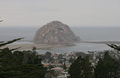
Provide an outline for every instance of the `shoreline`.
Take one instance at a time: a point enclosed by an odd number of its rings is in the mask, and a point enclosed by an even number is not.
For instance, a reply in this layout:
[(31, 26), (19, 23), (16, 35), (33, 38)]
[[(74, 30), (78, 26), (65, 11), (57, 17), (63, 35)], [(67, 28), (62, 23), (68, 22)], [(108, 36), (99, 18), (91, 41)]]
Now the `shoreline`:
[(101, 44), (120, 44), (120, 41), (81, 41), (78, 43), (88, 43)]
[(11, 49), (18, 48), (18, 50), (32, 50), (35, 46), (37, 50), (41, 49), (42, 50), (47, 50), (56, 48), (69, 47), (65, 45), (61, 45), (59, 44), (55, 45), (43, 44), (9, 44), (11, 45), (7, 45), (0, 48), (0, 49), (5, 48), (7, 47)]
[[(48, 50), (52, 49), (61, 48), (67, 47), (76, 46), (76, 42), (74, 45), (72, 44), (73, 45), (69, 44), (52, 44), (54, 45), (46, 44), (39, 44), (29, 43), (26, 43), (22, 44), (9, 44), (0, 48), (0, 49), (8, 47), (8, 48), (12, 49), (19, 48), (16, 50), (32, 50), (35, 46), (37, 50)], [(107, 44), (105, 45), (110, 44), (120, 44), (120, 41), (81, 41), (77, 43), (85, 43), (98, 44)]]

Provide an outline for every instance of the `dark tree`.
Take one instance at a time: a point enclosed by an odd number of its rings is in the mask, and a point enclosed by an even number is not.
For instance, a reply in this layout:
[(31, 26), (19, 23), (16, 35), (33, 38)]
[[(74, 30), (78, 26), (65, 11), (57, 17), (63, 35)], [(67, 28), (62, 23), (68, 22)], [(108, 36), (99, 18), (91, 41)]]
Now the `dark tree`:
[[(5, 48), (1, 49), (0, 50), (0, 78), (45, 78), (46, 70), (46, 69), (41, 62), (41, 57), (34, 51), (36, 50), (30, 51), (17, 51), (13, 49)], [(21, 39), (20, 37), (19, 39), (15, 39), (7, 42), (2, 42), (0, 43), (0, 47), (1, 47), (14, 42)]]
[(91, 64), (89, 60), (89, 57), (88, 56), (84, 58), (80, 58), (82, 57), (80, 55), (72, 64), (70, 67), (68, 73), (69, 71), (70, 76), (67, 78), (93, 78), (93, 66), (92, 68)]
[(118, 74), (120, 66), (118, 65), (120, 65), (119, 62), (111, 57), (107, 51), (104, 55), (104, 57), (100, 59), (99, 60), (98, 64), (96, 65), (95, 72), (95, 78), (120, 78), (118, 76), (120, 75)]

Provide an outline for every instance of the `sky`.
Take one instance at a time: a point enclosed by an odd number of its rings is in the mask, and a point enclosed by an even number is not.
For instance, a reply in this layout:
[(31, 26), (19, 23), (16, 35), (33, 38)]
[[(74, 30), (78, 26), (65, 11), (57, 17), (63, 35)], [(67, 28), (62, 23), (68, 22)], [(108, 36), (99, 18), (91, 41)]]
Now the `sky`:
[(3, 19), (4, 21), (0, 23), (0, 26), (41, 26), (51, 21), (57, 20), (62, 22), (71, 26), (85, 27), (93, 27), (91, 26), (100, 27), (107, 27), (105, 26), (114, 27), (120, 27), (120, 0), (0, 0), (0, 19)]

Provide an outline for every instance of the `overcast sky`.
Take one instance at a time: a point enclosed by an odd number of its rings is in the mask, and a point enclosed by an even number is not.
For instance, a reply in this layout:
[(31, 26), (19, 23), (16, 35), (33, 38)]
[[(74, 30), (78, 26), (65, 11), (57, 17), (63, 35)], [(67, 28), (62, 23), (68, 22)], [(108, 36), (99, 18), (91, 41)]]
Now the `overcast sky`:
[(71, 26), (108, 26), (119, 26), (120, 28), (120, 0), (0, 0), (0, 19), (4, 19), (4, 22), (0, 23), (0, 26), (40, 26), (45, 24), (49, 22), (54, 20), (58, 20), (62, 22)]

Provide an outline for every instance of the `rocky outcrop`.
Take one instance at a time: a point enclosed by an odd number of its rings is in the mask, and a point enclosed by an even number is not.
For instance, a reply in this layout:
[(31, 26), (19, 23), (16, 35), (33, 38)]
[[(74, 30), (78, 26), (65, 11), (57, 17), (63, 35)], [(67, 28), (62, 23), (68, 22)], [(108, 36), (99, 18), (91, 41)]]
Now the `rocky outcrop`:
[(34, 42), (38, 44), (68, 44), (72, 43), (77, 42), (79, 41), (79, 37), (75, 36), (75, 35), (69, 27), (69, 26), (58, 21), (53, 21), (49, 23), (40, 28), (36, 33), (34, 38)]

